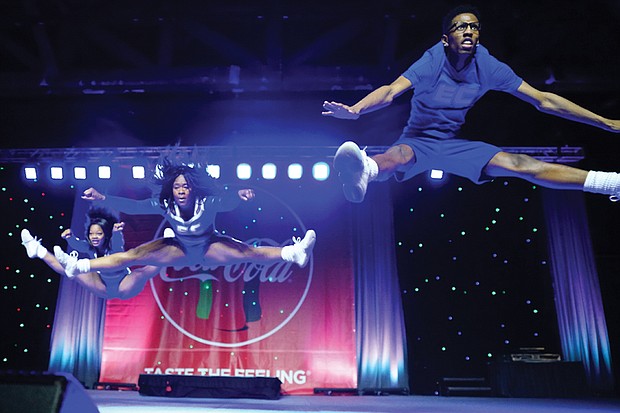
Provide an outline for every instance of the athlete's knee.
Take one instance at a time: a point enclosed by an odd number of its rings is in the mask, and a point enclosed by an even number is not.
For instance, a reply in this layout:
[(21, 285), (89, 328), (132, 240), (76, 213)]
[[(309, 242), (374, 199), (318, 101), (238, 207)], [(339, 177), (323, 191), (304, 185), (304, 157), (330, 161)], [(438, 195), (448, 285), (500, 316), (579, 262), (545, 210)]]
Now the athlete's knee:
[(532, 174), (537, 172), (544, 166), (544, 162), (538, 160), (528, 155), (522, 154), (513, 154), (503, 152), (505, 153), (500, 153), (492, 160), (495, 162), (491, 166), (498, 166), (514, 172), (526, 174)]
[(410, 146), (403, 144), (398, 144), (400, 145), (393, 146), (388, 149), (385, 154), (387, 156), (396, 164), (402, 165), (406, 165), (410, 163), (415, 160), (415, 155), (413, 150)]
[(384, 181), (388, 179), (396, 172), (404, 172), (415, 163), (415, 154), (413, 150), (410, 146), (401, 144), (390, 147), (384, 154), (377, 155), (373, 158), (377, 163), (379, 167), (378, 175), (375, 180), (380, 181)]

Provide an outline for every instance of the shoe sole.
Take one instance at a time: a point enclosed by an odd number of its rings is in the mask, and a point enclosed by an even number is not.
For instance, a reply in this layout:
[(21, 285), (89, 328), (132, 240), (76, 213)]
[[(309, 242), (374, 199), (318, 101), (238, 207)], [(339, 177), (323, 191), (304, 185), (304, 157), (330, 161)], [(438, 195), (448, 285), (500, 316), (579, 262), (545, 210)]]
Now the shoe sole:
[(28, 230), (24, 229), (23, 229), (21, 233), (21, 237), (22, 243), (26, 249), (27, 255), (30, 258), (36, 258), (37, 256), (37, 251), (38, 245), (34, 247), (34, 249), (32, 252), (31, 249), (32, 247), (29, 248), (27, 244), (31, 242), (35, 242), (36, 245), (36, 238), (32, 236)]
[(361, 203), (364, 198), (364, 193), (355, 185), (359, 179), (359, 175), (363, 172), (364, 166), (363, 155), (358, 145), (351, 141), (347, 141), (340, 146), (337, 151), (334, 158), (334, 168), (339, 174), (339, 178), (343, 184), (343, 192), (346, 199), (351, 202), (356, 203)]
[(306, 255), (306, 259), (300, 266), (300, 268), (304, 268), (307, 264), (308, 263), (313, 250), (314, 246), (316, 242), (316, 234), (314, 230), (309, 230), (306, 235), (309, 233), (313, 234), (312, 240), (308, 243), (308, 247), (306, 249), (307, 254)]
[(355, 143), (349, 141), (342, 144), (338, 149), (335, 155), (333, 164), (336, 171), (339, 172), (341, 179), (346, 179), (351, 180), (358, 174), (362, 172), (364, 167), (362, 151), (359, 148)]

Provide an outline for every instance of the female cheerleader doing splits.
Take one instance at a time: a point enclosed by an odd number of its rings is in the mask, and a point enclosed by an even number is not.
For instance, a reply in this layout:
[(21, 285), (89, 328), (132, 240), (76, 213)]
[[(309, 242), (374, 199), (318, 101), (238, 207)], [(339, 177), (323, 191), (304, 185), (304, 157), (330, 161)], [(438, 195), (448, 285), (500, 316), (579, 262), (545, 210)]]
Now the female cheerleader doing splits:
[(175, 233), (175, 237), (170, 239), (156, 239), (129, 250), (93, 259), (78, 259), (65, 253), (59, 248), (55, 249), (56, 256), (69, 277), (93, 271), (112, 271), (135, 265), (147, 265), (183, 267), (197, 265), (208, 267), (250, 262), (261, 264), (268, 264), (280, 261), (291, 262), (303, 267), (307, 264), (316, 240), (316, 233), (312, 230), (308, 230), (303, 239), (293, 238), (294, 244), (281, 247), (253, 246), (221, 234), (215, 230), (214, 223), (217, 213), (234, 209), (241, 200), (248, 201), (254, 198), (254, 191), (250, 189), (234, 191), (224, 187), (223, 194), (218, 194), (214, 179), (206, 171), (205, 167), (197, 163), (181, 163), (172, 161), (166, 156), (161, 159), (155, 171), (155, 183), (161, 187), (158, 198), (136, 200), (102, 194), (92, 187), (84, 191), (82, 199), (96, 201), (127, 214), (158, 214), (164, 217)]
[[(73, 250), (70, 255), (64, 254), (58, 254), (58, 258), (41, 245), (41, 240), (32, 236), (28, 229), (23, 229), (21, 233), (22, 242), (30, 258), (40, 258), (57, 273), (64, 275), (63, 261), (67, 256), (76, 259), (79, 252), (94, 258), (101, 257), (124, 250), (123, 222), (119, 222), (118, 218), (103, 208), (91, 208), (87, 214), (88, 218), (86, 226), (86, 239), (78, 239), (69, 228), (62, 232), (61, 237), (67, 241), (69, 248)], [(106, 299), (116, 298), (129, 299), (140, 293), (148, 280), (158, 274), (160, 268), (155, 266), (145, 266), (131, 271), (126, 267), (110, 271), (91, 271), (71, 277), (82, 286), (96, 295)], [(60, 247), (53, 248), (61, 252)]]

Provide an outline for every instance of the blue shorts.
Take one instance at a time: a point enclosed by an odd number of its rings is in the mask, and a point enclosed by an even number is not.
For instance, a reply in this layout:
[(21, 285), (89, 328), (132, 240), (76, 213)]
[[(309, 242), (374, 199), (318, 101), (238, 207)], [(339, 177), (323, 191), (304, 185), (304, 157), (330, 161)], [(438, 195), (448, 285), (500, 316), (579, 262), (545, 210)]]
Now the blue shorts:
[(480, 184), (494, 179), (483, 172), (483, 170), (491, 159), (503, 149), (484, 142), (453, 138), (454, 139), (439, 139), (427, 137), (417, 137), (413, 138), (401, 136), (392, 146), (403, 144), (411, 147), (414, 152), (416, 161), (409, 169), (396, 175), (398, 181), (407, 180), (423, 172), (433, 169), (437, 169), (466, 178), (475, 183)]
[(204, 257), (210, 245), (217, 242), (226, 244), (230, 246), (234, 246), (238, 247), (241, 242), (227, 235), (220, 234), (217, 230), (213, 230), (210, 234), (206, 234), (198, 239), (199, 240), (193, 242), (183, 241), (180, 237), (170, 238), (168, 242), (174, 243), (184, 251), (187, 260), (193, 265), (206, 265), (204, 262)]

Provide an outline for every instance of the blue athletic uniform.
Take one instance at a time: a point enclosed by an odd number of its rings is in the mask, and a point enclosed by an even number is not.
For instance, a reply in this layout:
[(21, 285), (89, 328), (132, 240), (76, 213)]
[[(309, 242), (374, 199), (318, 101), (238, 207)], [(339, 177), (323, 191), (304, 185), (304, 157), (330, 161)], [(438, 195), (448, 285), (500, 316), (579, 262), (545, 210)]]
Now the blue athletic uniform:
[(510, 67), (491, 56), (486, 48), (479, 44), (471, 62), (460, 71), (455, 70), (446, 57), (443, 44), (439, 42), (424, 53), (422, 57), (411, 65), (402, 75), (410, 81), (414, 90), (411, 105), (410, 117), (400, 137), (393, 145), (406, 144), (414, 150), (416, 157), (416, 162), (400, 179), (408, 179), (431, 168), (443, 170), (469, 179), (477, 183), (488, 181), (488, 177), (482, 175), (482, 170), (495, 154), (502, 150), (498, 147), (482, 142), (459, 139), (459, 133), (469, 109), (489, 90), (515, 92), (522, 83), (522, 79), (514, 73)]
[(236, 239), (219, 234), (215, 229), (215, 218), (218, 212), (223, 212), (232, 210), (238, 206), (240, 199), (236, 191), (231, 190), (226, 192), (224, 196), (209, 196), (195, 201), (193, 216), (187, 221), (183, 219), (177, 206), (172, 204), (172, 210), (166, 206), (162, 209), (157, 198), (137, 200), (107, 195), (103, 202), (105, 206), (129, 214), (148, 214), (162, 215), (172, 228), (176, 237), (170, 240), (181, 247), (192, 264), (201, 264), (205, 253), (210, 244), (217, 241), (238, 243)]
[[(97, 258), (98, 255), (95, 249), (86, 241), (73, 236), (72, 236), (67, 239), (67, 241), (69, 248), (75, 250), (79, 253), (85, 254), (90, 258)], [(129, 275), (131, 271), (127, 268), (126, 269), (114, 271), (98, 272), (101, 278), (106, 285), (118, 284), (125, 276)], [(110, 241), (109, 249), (105, 251), (103, 255), (110, 255), (115, 253), (124, 251), (124, 238), (121, 231), (113, 231)]]

